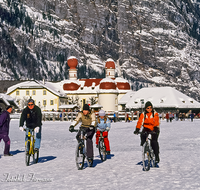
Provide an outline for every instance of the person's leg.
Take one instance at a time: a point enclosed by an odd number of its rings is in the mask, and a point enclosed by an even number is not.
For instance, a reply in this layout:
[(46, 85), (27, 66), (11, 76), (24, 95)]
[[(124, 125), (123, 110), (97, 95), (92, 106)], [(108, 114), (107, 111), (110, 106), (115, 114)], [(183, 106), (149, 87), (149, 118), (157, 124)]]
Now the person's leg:
[(5, 143), (4, 154), (5, 155), (9, 155), (10, 153), (10, 139), (8, 135), (6, 133), (4, 136), (3, 134), (3, 139)]
[(106, 149), (106, 151), (109, 151), (110, 153), (110, 147), (108, 137), (108, 131), (104, 131), (103, 133), (104, 141)]
[(87, 150), (87, 156), (88, 158), (92, 158), (93, 160), (93, 143), (92, 139), (94, 135), (95, 131), (94, 127), (93, 129), (88, 128), (87, 131), (87, 138), (86, 142)]
[(96, 134), (96, 145), (98, 145), (98, 143), (100, 135), (100, 131), (97, 131)]
[(158, 139), (159, 133), (157, 134), (153, 134), (152, 136), (151, 145), (155, 155), (156, 161), (159, 162), (160, 161), (159, 154), (159, 146)]
[(40, 149), (41, 139), (41, 128), (42, 130), (41, 126), (40, 129), (38, 133), (36, 133), (35, 138), (35, 147), (33, 148), (37, 149)]

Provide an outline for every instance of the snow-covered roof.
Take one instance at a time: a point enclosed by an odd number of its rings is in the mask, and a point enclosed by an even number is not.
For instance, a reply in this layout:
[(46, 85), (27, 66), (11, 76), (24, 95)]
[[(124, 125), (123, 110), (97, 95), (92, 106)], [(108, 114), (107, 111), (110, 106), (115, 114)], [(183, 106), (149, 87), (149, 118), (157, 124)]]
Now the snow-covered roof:
[(126, 104), (132, 97), (136, 92), (134, 91), (130, 91), (128, 92), (123, 96), (122, 97), (119, 101), (118, 103), (119, 105)]
[(70, 56), (67, 60), (74, 59), (78, 59), (74, 56)]
[(99, 104), (93, 104), (95, 105), (91, 105), (90, 108), (102, 108), (103, 106)]
[(60, 83), (61, 82), (57, 83), (38, 81), (34, 80), (36, 81), (27, 81), (19, 83), (8, 88), (7, 93), (5, 94), (9, 94), (15, 90), (19, 88), (20, 89), (24, 88), (25, 90), (25, 88), (29, 89), (38, 88), (44, 88), (48, 90), (56, 95), (60, 97), (64, 96), (64, 92), (60, 84)]
[(117, 77), (115, 80), (115, 82), (125, 83), (129, 83), (127, 82), (129, 81), (121, 77)]
[(0, 93), (0, 99), (4, 102), (6, 106), (13, 105), (16, 107), (19, 107), (18, 103), (10, 96), (6, 94)]
[(126, 108), (135, 108), (133, 109), (141, 108), (141, 99), (144, 99), (144, 103), (148, 101), (151, 101), (153, 105), (153, 107), (158, 108), (200, 108), (200, 103), (184, 94), (175, 89), (171, 87), (154, 87), (150, 88), (143, 88), (135, 92), (135, 93), (126, 104)]
[(78, 106), (73, 104), (65, 105), (67, 104), (59, 106), (59, 109), (72, 109), (80, 107)]

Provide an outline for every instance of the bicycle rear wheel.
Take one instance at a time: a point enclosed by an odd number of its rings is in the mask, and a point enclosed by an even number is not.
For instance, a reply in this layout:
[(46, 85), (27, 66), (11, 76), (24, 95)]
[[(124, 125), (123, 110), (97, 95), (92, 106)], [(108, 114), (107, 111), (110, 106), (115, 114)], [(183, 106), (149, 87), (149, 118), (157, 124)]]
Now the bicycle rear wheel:
[(147, 143), (144, 143), (143, 148), (142, 154), (143, 166), (144, 171), (148, 171), (150, 168), (151, 161), (150, 154), (151, 154), (148, 146)]
[(102, 140), (101, 138), (98, 143), (99, 153), (101, 160), (104, 161), (106, 160), (106, 148), (104, 142), (103, 138)]
[(81, 143), (79, 143), (76, 149), (76, 165), (78, 170), (82, 170), (83, 169), (85, 156), (84, 152), (85, 150), (84, 151), (85, 148), (83, 144)]
[(25, 160), (26, 166), (29, 166), (30, 160), (30, 155), (31, 157), (30, 152), (30, 142), (28, 141), (26, 141), (25, 150)]

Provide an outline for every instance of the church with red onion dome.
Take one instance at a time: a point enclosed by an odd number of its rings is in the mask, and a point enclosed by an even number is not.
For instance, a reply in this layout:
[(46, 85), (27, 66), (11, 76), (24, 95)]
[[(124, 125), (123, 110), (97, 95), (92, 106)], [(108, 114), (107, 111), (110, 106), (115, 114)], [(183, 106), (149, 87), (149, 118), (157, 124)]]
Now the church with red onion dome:
[(77, 79), (77, 69), (78, 61), (76, 57), (72, 56), (68, 58), (67, 63), (69, 67), (69, 79), (61, 82), (63, 90), (68, 97), (76, 97), (78, 100), (78, 104), (81, 108), (85, 103), (92, 105), (91, 99), (97, 103), (98, 104), (102, 106), (105, 111), (117, 111), (121, 110), (121, 108), (118, 104), (118, 102), (122, 96), (126, 94), (127, 92), (131, 90), (129, 82), (125, 79), (120, 77), (115, 78), (115, 70), (116, 68), (115, 63), (110, 57), (105, 63), (105, 69), (106, 71), (105, 78), (97, 79), (98, 78), (81, 79)]

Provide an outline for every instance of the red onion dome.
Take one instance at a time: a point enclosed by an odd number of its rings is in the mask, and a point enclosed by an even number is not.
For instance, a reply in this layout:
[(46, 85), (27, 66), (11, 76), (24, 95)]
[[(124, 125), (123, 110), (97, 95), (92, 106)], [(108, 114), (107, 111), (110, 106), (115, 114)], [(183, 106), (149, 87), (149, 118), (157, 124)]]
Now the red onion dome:
[(78, 90), (80, 86), (81, 85), (76, 84), (78, 83), (72, 82), (67, 82), (69, 83), (65, 83), (63, 86), (63, 90), (71, 91)]
[(113, 60), (111, 59), (109, 59), (106, 61), (105, 68), (110, 69), (108, 68), (115, 69), (115, 64)]
[(130, 85), (128, 81), (127, 80), (120, 77), (118, 77), (115, 79), (116, 85), (117, 83), (117, 88), (120, 90), (130, 90)]
[(109, 90), (107, 89), (112, 89), (116, 90), (116, 85), (114, 81), (115, 80), (113, 80), (109, 78), (104, 78), (106, 79), (101, 80), (100, 85), (101, 86), (98, 88), (103, 89)]
[(78, 65), (78, 61), (76, 57), (72, 56), (70, 57), (69, 57), (67, 61), (68, 65), (70, 68), (71, 69), (76, 69), (77, 65)]

